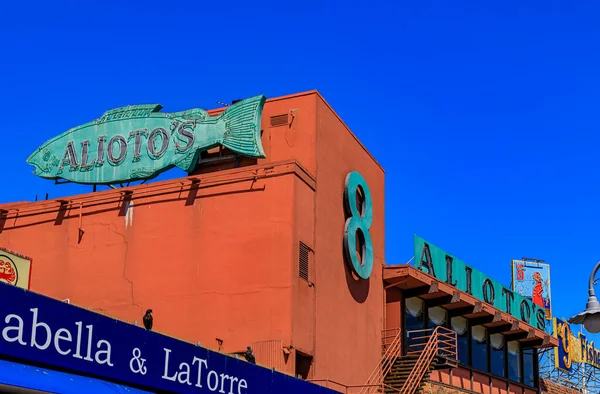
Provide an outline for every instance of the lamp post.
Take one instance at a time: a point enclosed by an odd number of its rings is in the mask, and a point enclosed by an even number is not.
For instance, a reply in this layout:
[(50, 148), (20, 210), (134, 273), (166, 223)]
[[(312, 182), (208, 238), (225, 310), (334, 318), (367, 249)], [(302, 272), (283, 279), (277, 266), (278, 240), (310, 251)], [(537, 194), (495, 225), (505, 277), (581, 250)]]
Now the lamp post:
[(595, 292), (593, 287), (595, 283), (595, 276), (600, 268), (600, 262), (598, 262), (593, 270), (589, 280), (589, 286), (588, 293), (589, 295), (585, 310), (577, 315), (570, 318), (567, 322), (574, 324), (583, 324), (586, 330), (591, 333), (600, 333), (600, 303), (596, 297)]

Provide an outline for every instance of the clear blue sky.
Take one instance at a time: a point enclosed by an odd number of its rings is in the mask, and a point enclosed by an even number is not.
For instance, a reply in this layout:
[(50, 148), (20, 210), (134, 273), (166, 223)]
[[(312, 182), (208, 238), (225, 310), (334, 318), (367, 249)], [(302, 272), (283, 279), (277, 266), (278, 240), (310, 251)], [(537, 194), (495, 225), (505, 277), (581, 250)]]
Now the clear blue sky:
[[(271, 97), (317, 88), (386, 169), (386, 262), (403, 264), (411, 257), (414, 232), (508, 285), (511, 258), (536, 257), (551, 263), (554, 308), (556, 315), (568, 317), (580, 311), (586, 300), (586, 281), (592, 267), (600, 257), (598, 148), (600, 144), (600, 45), (599, 4), (591, 1), (476, 2), (422, 1), (341, 3), (309, 2), (259, 4), (255, 2), (173, 1), (6, 2), (0, 15), (1, 51), (0, 105), (4, 150), (0, 157), (3, 185), (0, 201), (32, 200), (49, 192), (50, 198), (90, 190), (75, 186), (59, 186), (35, 177), (24, 160), (39, 144), (69, 128), (99, 117), (105, 110), (129, 104), (161, 103), (168, 112), (196, 107), (214, 108), (218, 100), (227, 102), (261, 93)], [(175, 170), (168, 177), (181, 175)]]

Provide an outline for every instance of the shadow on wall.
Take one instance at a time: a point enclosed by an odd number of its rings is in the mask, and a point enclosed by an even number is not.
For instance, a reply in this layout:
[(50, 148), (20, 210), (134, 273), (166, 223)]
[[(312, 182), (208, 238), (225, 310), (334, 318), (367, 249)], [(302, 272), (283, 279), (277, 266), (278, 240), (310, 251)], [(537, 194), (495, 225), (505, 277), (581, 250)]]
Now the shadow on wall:
[[(346, 280), (348, 288), (352, 296), (356, 302), (360, 303), (364, 303), (368, 296), (370, 288), (370, 279), (362, 279), (357, 276), (344, 258), (343, 264), (344, 266)], [(344, 248), (344, 244), (342, 244), (342, 248)]]

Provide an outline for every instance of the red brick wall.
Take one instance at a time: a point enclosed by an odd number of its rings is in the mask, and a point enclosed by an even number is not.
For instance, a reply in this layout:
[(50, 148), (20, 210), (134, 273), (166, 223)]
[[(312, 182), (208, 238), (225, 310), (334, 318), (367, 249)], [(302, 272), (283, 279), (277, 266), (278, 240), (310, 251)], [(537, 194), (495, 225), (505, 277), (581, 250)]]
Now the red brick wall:
[(541, 393), (544, 394), (580, 394), (581, 392), (577, 390), (569, 388), (561, 384), (557, 383), (544, 379), (542, 379), (540, 384), (541, 388)]
[[(493, 387), (480, 385), (474, 385), (473, 390), (455, 387), (434, 382), (427, 382), (424, 388), (423, 394), (452, 394), (475, 393), (506, 393), (506, 390), (494, 389)], [(540, 384), (541, 388), (541, 394), (581, 394), (581, 392), (567, 387), (563, 385), (542, 379)], [(535, 390), (523, 389), (517, 385), (511, 385), (510, 393), (520, 393), (525, 390), (525, 394), (536, 394)]]
[(422, 392), (424, 394), (455, 394), (474, 393), (474, 391), (463, 389), (442, 385), (437, 383), (429, 382), (425, 386)]

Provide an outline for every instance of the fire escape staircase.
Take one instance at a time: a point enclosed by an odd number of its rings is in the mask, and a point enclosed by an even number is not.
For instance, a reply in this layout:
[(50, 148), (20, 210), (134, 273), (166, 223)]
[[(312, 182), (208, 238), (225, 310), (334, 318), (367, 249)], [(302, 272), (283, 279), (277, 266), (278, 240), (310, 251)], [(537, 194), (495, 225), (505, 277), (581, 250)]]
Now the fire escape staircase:
[(452, 368), (456, 367), (458, 362), (457, 345), (457, 336), (454, 331), (443, 327), (438, 327), (434, 329), (412, 331), (408, 332), (407, 351), (406, 357), (401, 355), (401, 343), (402, 337), (400, 329), (385, 330), (383, 334), (383, 357), (361, 390), (360, 394), (390, 393), (413, 394), (420, 392), (423, 386), (428, 379), (431, 371), (435, 369)]

